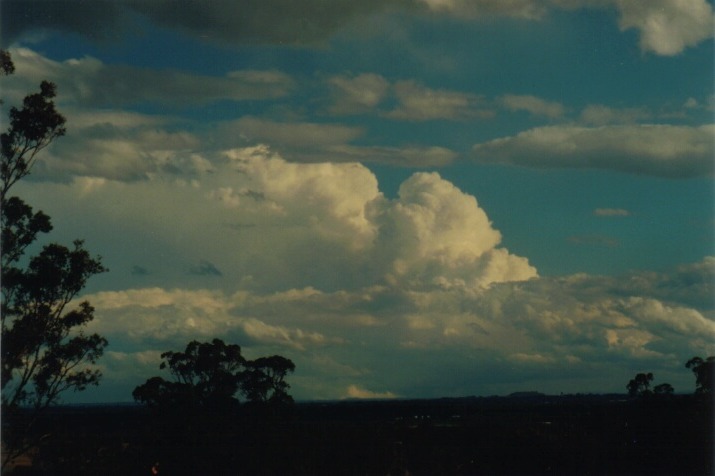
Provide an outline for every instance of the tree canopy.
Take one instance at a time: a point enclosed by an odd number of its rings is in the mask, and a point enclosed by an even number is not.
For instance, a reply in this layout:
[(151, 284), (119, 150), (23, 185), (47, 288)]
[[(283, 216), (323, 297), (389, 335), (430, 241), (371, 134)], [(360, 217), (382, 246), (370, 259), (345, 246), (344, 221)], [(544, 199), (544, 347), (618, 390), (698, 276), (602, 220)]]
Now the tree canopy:
[(705, 359), (697, 356), (687, 361), (685, 365), (688, 368), (692, 370), (696, 378), (696, 388), (695, 392), (699, 394), (713, 394), (713, 383), (715, 380), (715, 356), (710, 356)]
[(183, 352), (168, 351), (163, 353), (160, 369), (168, 369), (172, 379), (168, 380), (158, 376), (152, 377), (133, 391), (134, 400), (156, 409), (186, 408), (211, 410), (235, 406), (239, 403), (238, 395), (243, 395), (251, 403), (292, 403), (292, 398), (287, 392), (289, 386), (285, 379), (288, 373), (294, 372), (295, 366), (288, 358), (276, 355), (248, 361), (242, 356), (240, 345), (225, 343), (217, 337), (210, 342), (191, 341)]
[(630, 380), (626, 387), (630, 396), (640, 396), (645, 395), (650, 393), (650, 384), (653, 380), (653, 373), (638, 373), (634, 378)]
[[(53, 100), (56, 94), (56, 85), (43, 80), (39, 92), (25, 96), (22, 108), (12, 107), (9, 112), (9, 127), (0, 137), (0, 184), (2, 267), (1, 331), (2, 335), (2, 406), (4, 423), (3, 440), (6, 450), (3, 456), (3, 466), (33, 443), (28, 440), (28, 430), (34, 420), (21, 424), (14, 418), (19, 407), (31, 407), (36, 414), (58, 401), (62, 392), (83, 390), (99, 382), (102, 373), (94, 366), (107, 344), (107, 340), (98, 334), (86, 334), (82, 329), (94, 318), (94, 308), (86, 301), (71, 309), (67, 308), (84, 287), (91, 276), (106, 271), (99, 257), (92, 257), (79, 239), (70, 247), (54, 243), (44, 245), (37, 255), (27, 258), (25, 252), (41, 233), (49, 233), (52, 228), (50, 217), (41, 211), (35, 211), (19, 197), (8, 195), (14, 185), (30, 173), (39, 152), (65, 133), (65, 118), (56, 110)], [(1, 51), (0, 56), (0, 76), (15, 72), (9, 52)]]

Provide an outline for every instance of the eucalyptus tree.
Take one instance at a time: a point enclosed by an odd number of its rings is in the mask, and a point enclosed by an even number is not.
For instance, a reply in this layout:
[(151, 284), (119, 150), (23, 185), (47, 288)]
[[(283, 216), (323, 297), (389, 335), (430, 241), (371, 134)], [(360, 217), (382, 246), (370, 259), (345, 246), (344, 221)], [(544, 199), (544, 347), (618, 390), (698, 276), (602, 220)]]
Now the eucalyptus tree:
[[(56, 85), (42, 80), (39, 91), (25, 97), (21, 108), (11, 106), (7, 130), (0, 135), (0, 204), (2, 301), (0, 310), (2, 367), (1, 374), (3, 425), (2, 439), (4, 445), (3, 468), (13, 459), (37, 443), (30, 430), (37, 418), (45, 409), (59, 401), (62, 394), (69, 391), (81, 391), (100, 382), (101, 373), (95, 365), (108, 342), (101, 335), (85, 333), (84, 329), (94, 317), (94, 308), (86, 301), (71, 307), (91, 276), (106, 271), (99, 257), (92, 257), (79, 239), (69, 247), (54, 243), (44, 245), (35, 256), (26, 256), (26, 251), (40, 236), (53, 230), (50, 217), (41, 211), (36, 211), (19, 197), (11, 195), (13, 186), (30, 173), (41, 151), (66, 132), (65, 119), (56, 109), (53, 99), (56, 95)], [(0, 72), (3, 76), (14, 73), (14, 65), (8, 52), (0, 52)]]

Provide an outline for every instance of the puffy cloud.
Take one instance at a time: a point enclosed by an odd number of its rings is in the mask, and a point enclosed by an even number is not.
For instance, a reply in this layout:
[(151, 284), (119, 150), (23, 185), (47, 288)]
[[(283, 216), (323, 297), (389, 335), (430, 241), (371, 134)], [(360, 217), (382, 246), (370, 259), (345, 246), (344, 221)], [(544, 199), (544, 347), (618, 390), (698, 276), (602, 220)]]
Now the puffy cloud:
[(495, 248), (501, 239), (500, 233), (492, 228), (486, 213), (479, 207), (475, 198), (462, 192), (435, 173), (420, 173), (414, 175), (400, 186), (398, 200), (377, 208), (376, 212), (380, 225), (379, 252), (388, 255), (379, 261), (389, 262), (388, 280), (394, 282), (425, 283), (454, 286), (479, 287), (502, 281), (528, 279), (536, 275), (536, 270), (523, 258), (515, 257), (500, 249)]
[(714, 125), (692, 126), (653, 125), (625, 125), (593, 128), (570, 126), (553, 126), (531, 129), (514, 136), (497, 139), (473, 146), (474, 157), (480, 162), (508, 164), (535, 167), (598, 168), (634, 173), (677, 178), (713, 175), (713, 144), (712, 139), (715, 129)]
[(662, 55), (672, 56), (681, 52), (687, 47), (693, 46), (713, 36), (713, 12), (711, 4), (704, 0), (654, 0), (646, 2), (635, 2), (627, 0), (616, 0), (616, 5), (620, 13), (619, 24), (621, 30), (634, 28), (640, 31), (640, 45), (643, 50), (652, 52)]
[(553, 119), (558, 118), (564, 115), (565, 109), (563, 105), (557, 102), (553, 102), (529, 95), (515, 95), (512, 94), (503, 96), (500, 100), (504, 107), (512, 111), (525, 111), (536, 116), (544, 116)]
[[(375, 175), (359, 163), (290, 163), (265, 148), (256, 146), (199, 157), (185, 156), (187, 167), (208, 162), (205, 170), (194, 169), (193, 175), (156, 174), (135, 182), (121, 182), (104, 178), (76, 178), (65, 183), (25, 183), (23, 195), (66, 224), (68, 234), (78, 219), (77, 207), (82, 207), (84, 219), (97, 223), (87, 234), (87, 240), (113, 242), (111, 254), (104, 253), (110, 268), (126, 269), (126, 260), (154, 271), (145, 277), (150, 284), (166, 278), (166, 272), (177, 277), (192, 269), (196, 280), (211, 277), (225, 283), (250, 281), (254, 287), (280, 289), (310, 285), (325, 290), (368, 285), (387, 281), (401, 285), (483, 287), (495, 282), (533, 277), (537, 274), (524, 258), (514, 256), (498, 246), (501, 237), (475, 199), (436, 174), (416, 174), (402, 185), (398, 199), (387, 199), (380, 193)], [(124, 231), (138, 237), (145, 246), (133, 250), (114, 241), (110, 231), (117, 222), (126, 223)], [(221, 276), (209, 270), (220, 269)]]
[[(580, 275), (496, 284), (476, 292), (465, 292), (464, 288), (408, 290), (387, 286), (325, 292), (310, 288), (264, 293), (241, 290), (232, 294), (213, 291), (152, 288), (98, 293), (86, 296), (98, 311), (92, 328), (106, 335), (118, 347), (181, 349), (191, 337), (206, 340), (216, 336), (242, 345), (247, 356), (276, 352), (295, 360), (298, 370), (291, 382), (297, 396), (313, 398), (385, 398), (417, 392), (426, 396), (508, 393), (532, 382), (532, 387), (545, 392), (573, 391), (569, 385), (580, 385), (575, 391), (622, 391), (632, 372), (646, 368), (658, 375), (675, 375), (671, 383), (682, 392), (692, 387), (692, 377), (682, 366), (691, 355), (711, 355), (715, 350), (715, 324), (712, 301), (704, 312), (686, 304), (692, 295), (713, 287), (713, 258), (662, 273), (641, 272), (612, 277)], [(129, 375), (128, 367), (155, 373), (149, 364), (157, 353), (142, 355), (122, 351), (111, 355), (107, 365), (115, 375)], [(591, 387), (572, 380), (587, 371)], [(381, 324), (376, 326), (356, 317), (363, 315)], [(453, 375), (463, 375), (466, 385)], [(446, 379), (444, 368), (451, 369)]]
[(456, 120), (473, 117), (490, 117), (492, 112), (481, 109), (481, 98), (472, 94), (453, 91), (428, 88), (411, 80), (396, 82), (393, 87), (398, 103), (396, 108), (386, 113), (386, 117), (393, 119), (416, 121), (439, 120)]

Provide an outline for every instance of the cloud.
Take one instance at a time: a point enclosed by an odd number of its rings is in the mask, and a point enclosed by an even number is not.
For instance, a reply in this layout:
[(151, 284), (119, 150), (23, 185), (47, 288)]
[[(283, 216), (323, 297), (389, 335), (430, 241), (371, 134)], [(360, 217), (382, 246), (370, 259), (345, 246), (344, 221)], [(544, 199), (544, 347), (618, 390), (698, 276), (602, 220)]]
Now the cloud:
[(368, 285), (387, 281), (404, 286), (459, 286), (473, 289), (512, 279), (527, 279), (537, 274), (525, 258), (515, 256), (499, 246), (501, 238), (474, 197), (463, 192), (436, 174), (417, 174), (401, 185), (398, 198), (387, 200), (379, 190), (376, 176), (361, 163), (289, 163), (263, 145), (196, 157), (184, 156), (186, 166), (208, 162), (212, 168), (187, 174), (157, 173), (135, 182), (92, 178), (75, 178), (65, 183), (27, 183), (25, 196), (53, 216), (76, 217), (76, 207), (82, 207), (86, 219), (98, 225), (88, 232), (87, 240), (107, 240), (115, 222), (129, 223), (124, 230), (146, 245), (140, 250), (115, 248), (116, 262), (107, 262), (108, 267), (122, 267), (119, 256), (129, 252), (132, 261), (153, 270), (151, 278), (177, 276), (191, 268), (204, 274), (218, 263), (226, 283), (248, 280), (256, 287), (299, 288), (309, 285), (322, 290)]
[(668, 56), (679, 54), (687, 47), (693, 46), (713, 36), (713, 12), (711, 4), (704, 0), (681, 1), (677, 0), (654, 0), (646, 2), (635, 2), (627, 0), (616, 0), (615, 4), (620, 14), (618, 23), (621, 30), (636, 28), (640, 33), (640, 45), (642, 50)]
[(559, 118), (565, 114), (565, 109), (563, 105), (557, 102), (553, 102), (529, 95), (510, 95), (501, 96), (500, 100), (505, 108), (512, 111), (525, 111), (535, 116), (544, 116), (553, 119)]
[(438, 120), (458, 120), (476, 117), (490, 117), (493, 113), (481, 108), (481, 97), (472, 94), (440, 89), (430, 89), (412, 80), (395, 82), (393, 89), (398, 101), (398, 106), (384, 115), (389, 118), (399, 120), (419, 121)]
[(105, 9), (96, 4), (89, 8), (81, 0), (63, 0), (51, 2), (28, 0), (9, 0), (3, 3), (3, 40), (13, 40), (25, 32), (56, 30), (76, 32), (95, 38), (108, 40), (133, 26), (133, 15), (140, 14), (155, 24), (183, 31), (209, 41), (224, 43), (259, 42), (297, 44), (313, 44), (322, 42), (337, 30), (358, 18), (382, 11), (394, 4), (409, 3), (401, 0), (368, 0), (358, 3), (347, 0), (338, 0), (327, 3), (317, 0), (309, 0), (298, 3), (284, 0), (259, 1), (249, 0), (240, 2), (220, 1), (205, 2), (197, 0), (183, 1), (180, 7), (170, 0), (122, 0), (111, 2)]
[(333, 114), (341, 115), (358, 114), (368, 112), (374, 112), (379, 103), (386, 97), (390, 86), (388, 81), (380, 75), (371, 73), (364, 73), (354, 77), (342, 76), (334, 76), (328, 79), (328, 83), (332, 90), (332, 103), (328, 110)]
[[(199, 138), (188, 132), (170, 132), (160, 127), (142, 127), (142, 121), (138, 121), (134, 126), (127, 128), (108, 123), (91, 125), (85, 128), (74, 126), (72, 133), (53, 143), (42, 161), (38, 162), (33, 170), (33, 177), (52, 180), (69, 180), (72, 176), (99, 177), (115, 180), (131, 181), (145, 179), (158, 173), (176, 173), (182, 172), (192, 173), (201, 165), (192, 161), (191, 151), (199, 146), (200, 142)], [(68, 121), (72, 123), (73, 112), (70, 112)]]
[(51, 60), (27, 48), (9, 48), (17, 71), (22, 73), (2, 81), (12, 90), (27, 91), (31, 85), (32, 89), (43, 80), (55, 82), (61, 92), (60, 101), (65, 102), (71, 98), (74, 103), (85, 106), (104, 107), (150, 103), (176, 106), (209, 103), (221, 100), (233, 101), (270, 99), (286, 96), (293, 89), (294, 82), (287, 74), (273, 70), (262, 71), (258, 70), (231, 71), (222, 76), (209, 76), (173, 70), (157, 70), (124, 65), (106, 64), (92, 57), (66, 60), (62, 62)]
[[(280, 353), (297, 362), (297, 372), (291, 382), (296, 395), (312, 398), (384, 398), (415, 394), (433, 396), (508, 393), (527, 386), (546, 392), (575, 391), (622, 391), (633, 372), (646, 368), (658, 375), (676, 375), (671, 384), (684, 393), (693, 386), (692, 377), (682, 364), (693, 355), (711, 355), (715, 350), (715, 321), (713, 317), (713, 257), (659, 273), (643, 271), (612, 277), (577, 275), (501, 283), (471, 293), (462, 288), (405, 289), (381, 285), (326, 293), (310, 287), (269, 293), (240, 290), (233, 293), (199, 290), (153, 288), (95, 293), (85, 296), (97, 309), (92, 329), (106, 335), (115, 348), (180, 349), (192, 338), (206, 340), (216, 336), (242, 345), (246, 356)], [(138, 356), (121, 352), (111, 358), (112, 373), (128, 374), (127, 368), (138, 365)], [(694, 297), (709, 294), (704, 311), (688, 304)], [(576, 377), (587, 372), (590, 388)], [(380, 325), (366, 324), (367, 320), (357, 316), (369, 316)], [(145, 361), (146, 372), (157, 372)]]
[(279, 122), (249, 116), (221, 125), (222, 134), (229, 137), (237, 134), (252, 142), (268, 143), (279, 148), (284, 147), (303, 149), (309, 148), (313, 149), (321, 147), (349, 142), (361, 136), (364, 132), (362, 128), (335, 124), (331, 124), (300, 122)]
[(530, 0), (418, 0), (428, 6), (431, 11), (438, 12), (444, 12), (452, 14), (456, 16), (481, 17), (486, 16), (502, 16), (518, 18), (529, 20), (539, 20), (547, 13), (548, 9), (546, 2), (542, 2)]
[(517, 165), (530, 167), (595, 168), (674, 178), (684, 178), (700, 176), (711, 176), (713, 171), (713, 148), (712, 137), (715, 132), (714, 125), (690, 126), (656, 125), (624, 125), (593, 128), (570, 126), (553, 126), (530, 129), (515, 136), (502, 138), (475, 145), (473, 149), (474, 156), (478, 162)]
[(404, 167), (440, 167), (448, 165), (454, 161), (458, 155), (455, 151), (442, 147), (430, 147), (410, 146), (400, 147), (366, 146), (337, 145), (328, 147), (316, 157), (324, 157), (329, 160), (344, 162), (379, 163)]
[(435, 173), (417, 173), (400, 186), (398, 199), (393, 202), (378, 203), (374, 212), (379, 224), (378, 249), (380, 262), (389, 263), (387, 278), (388, 282), (416, 285), (460, 286), (469, 288), (487, 286), (492, 283), (510, 280), (524, 280), (536, 276), (536, 270), (528, 264), (526, 259), (511, 255), (503, 249), (496, 248), (501, 239), (500, 233), (492, 228), (485, 212), (479, 207), (475, 198), (462, 192)]
[(281, 122), (249, 116), (239, 119), (219, 126), (219, 140), (229, 146), (236, 146), (236, 136), (242, 137), (240, 142), (257, 144), (268, 143), (285, 158), (297, 162), (346, 162), (379, 163), (405, 167), (436, 167), (448, 165), (456, 159), (457, 153), (444, 147), (411, 145), (399, 146), (360, 146), (349, 144), (364, 135), (364, 128), (331, 123), (299, 122)]
[(611, 124), (630, 124), (646, 120), (652, 119), (654, 115), (644, 108), (614, 108), (598, 104), (589, 105), (582, 110), (579, 118), (579, 122), (589, 125), (601, 126)]
[(626, 217), (632, 215), (628, 210), (619, 208), (598, 208), (593, 211), (594, 216), (605, 217)]
[(314, 45), (324, 43), (339, 30), (381, 13), (401, 12), (422, 15), (444, 14), (468, 21), (477, 19), (501, 17), (537, 21), (547, 17), (550, 11), (564, 9), (570, 10), (587, 8), (615, 10), (618, 15), (618, 24), (621, 30), (635, 29), (639, 32), (641, 50), (663, 55), (673, 55), (712, 37), (712, 6), (705, 0), (654, 0), (646, 2), (633, 2), (629, 0), (369, 0), (360, 2), (337, 0), (327, 3), (320, 0), (305, 0), (299, 3), (286, 0), (248, 0), (243, 2), (186, 0), (179, 6), (169, 0), (122, 0), (96, 5), (77, 0), (5, 0), (0, 18), (3, 44), (51, 31), (75, 32), (99, 41), (110, 41), (133, 28), (140, 29), (135, 20), (139, 15), (154, 24), (185, 32), (205, 41), (230, 44), (259, 43)]
[(350, 385), (346, 390), (344, 398), (353, 399), (393, 399), (398, 396), (389, 391), (383, 392), (376, 392), (365, 389), (360, 387), (356, 385)]

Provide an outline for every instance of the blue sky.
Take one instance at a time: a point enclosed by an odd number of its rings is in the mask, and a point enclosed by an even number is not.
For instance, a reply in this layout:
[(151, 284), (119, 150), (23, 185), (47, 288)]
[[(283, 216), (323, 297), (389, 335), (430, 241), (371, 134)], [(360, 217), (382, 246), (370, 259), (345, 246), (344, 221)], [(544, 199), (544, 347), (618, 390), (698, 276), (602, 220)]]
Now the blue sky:
[(693, 390), (693, 378), (682, 365), (692, 356), (715, 354), (713, 192), (713, 7), (709, 1), (537, 0), (244, 1), (172, 2), (159, 0), (102, 2), (9, 0), (2, 2), (2, 44), (14, 57), (17, 73), (1, 80), (6, 109), (47, 78), (59, 86), (58, 106), (68, 119), (68, 134), (50, 147), (17, 193), (54, 218), (53, 241), (84, 238), (89, 249), (101, 255), (110, 272), (92, 279), (84, 295), (97, 309), (92, 328), (109, 338), (101, 386), (70, 398), (79, 401), (129, 401), (132, 388), (158, 372), (159, 353), (215, 337), (240, 344), (248, 357), (278, 353), (294, 360), (293, 393), (298, 398), (422, 397), (501, 394), (522, 390), (553, 392), (619, 392), (636, 372), (649, 371), (684, 393)]

